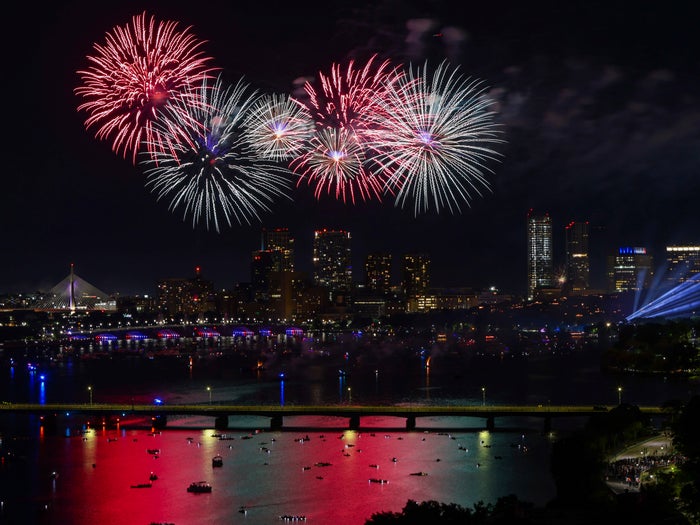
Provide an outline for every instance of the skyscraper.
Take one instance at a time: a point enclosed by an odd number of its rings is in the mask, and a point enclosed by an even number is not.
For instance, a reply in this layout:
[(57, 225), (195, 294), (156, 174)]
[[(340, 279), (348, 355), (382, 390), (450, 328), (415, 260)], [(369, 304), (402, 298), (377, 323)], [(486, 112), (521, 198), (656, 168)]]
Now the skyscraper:
[(294, 271), (294, 239), (287, 228), (275, 228), (273, 229), (263, 229), (264, 244), (263, 249), (272, 252), (274, 263), (273, 271)]
[(366, 288), (373, 293), (383, 294), (389, 292), (391, 284), (392, 255), (387, 253), (372, 253), (367, 256), (365, 264), (366, 280)]
[(537, 296), (538, 290), (553, 287), (553, 261), (552, 238), (552, 222), (548, 214), (534, 215), (531, 209), (528, 215), (527, 238), (528, 259), (527, 270), (528, 277), (527, 290), (528, 300), (533, 300)]
[(589, 280), (590, 269), (589, 262), (589, 250), (588, 246), (589, 234), (589, 227), (588, 222), (572, 221), (565, 227), (566, 245), (566, 269), (567, 283), (569, 290), (575, 294), (582, 292), (588, 289), (590, 285)]
[(620, 247), (618, 253), (608, 257), (608, 267), (607, 271), (608, 281), (608, 291), (612, 293), (618, 292), (635, 291), (639, 291), (649, 288), (653, 274), (653, 260), (644, 247)]
[(332, 292), (342, 291), (349, 292), (352, 287), (351, 240), (350, 232), (343, 230), (332, 230), (324, 229), (314, 231), (313, 252), (314, 283), (328, 289)]
[(426, 254), (405, 254), (403, 258), (402, 277), (402, 287), (404, 292), (408, 298), (426, 295), (430, 284), (430, 257)]
[(275, 260), (275, 255), (280, 253), (267, 250), (257, 250), (252, 253), (251, 266), (251, 289), (253, 296), (253, 300), (258, 301), (265, 301), (269, 299), (270, 287), (270, 277), (272, 272), (277, 271), (276, 267), (279, 263), (279, 259)]
[(675, 245), (666, 247), (666, 259), (667, 265), (665, 279), (669, 285), (675, 285), (686, 281), (696, 275), (700, 274), (700, 245), (686, 245), (684, 246)]

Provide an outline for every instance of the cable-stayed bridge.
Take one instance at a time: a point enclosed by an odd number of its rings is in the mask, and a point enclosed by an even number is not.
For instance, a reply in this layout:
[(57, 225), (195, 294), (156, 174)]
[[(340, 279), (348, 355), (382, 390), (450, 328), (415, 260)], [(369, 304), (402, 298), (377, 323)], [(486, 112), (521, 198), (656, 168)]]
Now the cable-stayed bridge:
[(32, 307), (37, 310), (62, 311), (88, 311), (92, 310), (111, 311), (116, 310), (116, 301), (110, 298), (109, 295), (75, 274), (73, 264), (70, 264), (70, 274), (53, 287), (49, 292), (38, 299)]

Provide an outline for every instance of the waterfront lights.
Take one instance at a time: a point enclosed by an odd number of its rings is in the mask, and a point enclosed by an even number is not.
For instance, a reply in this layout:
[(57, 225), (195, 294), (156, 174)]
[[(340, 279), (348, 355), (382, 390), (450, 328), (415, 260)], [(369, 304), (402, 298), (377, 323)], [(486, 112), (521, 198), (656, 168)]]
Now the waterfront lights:
[(486, 388), (484, 387), (481, 388), (482, 394), (482, 406), (485, 406), (485, 396)]
[(618, 393), (618, 405), (621, 405), (621, 399), (622, 387), (620, 386), (619, 385), (617, 389)]
[(92, 387), (91, 385), (87, 387), (87, 389), (89, 393), (89, 404), (92, 405), (93, 403), (93, 392)]
[(210, 386), (207, 386), (206, 388), (209, 394), (209, 404), (212, 404), (212, 390)]

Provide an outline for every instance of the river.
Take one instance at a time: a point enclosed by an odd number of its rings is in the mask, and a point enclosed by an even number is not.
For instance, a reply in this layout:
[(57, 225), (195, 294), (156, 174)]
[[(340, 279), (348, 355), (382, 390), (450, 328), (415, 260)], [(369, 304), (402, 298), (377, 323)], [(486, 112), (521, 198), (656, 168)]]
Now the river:
[[(209, 418), (172, 419), (163, 431), (86, 421), (70, 414), (60, 414), (55, 428), (45, 427), (37, 416), (5, 416), (1, 421), (0, 522), (23, 524), (125, 525), (159, 523), (182, 525), (233, 523), (264, 524), (285, 522), (281, 517), (304, 516), (307, 523), (361, 525), (376, 511), (400, 511), (408, 499), (449, 502), (469, 507), (478, 502), (492, 503), (509, 493), (542, 506), (556, 495), (548, 466), (553, 441), (585, 422), (577, 417), (554, 420), (552, 432), (543, 434), (541, 419), (502, 418), (493, 432), (484, 431), (482, 419), (421, 417), (417, 431), (400, 430), (403, 423), (387, 418), (363, 418), (359, 431), (341, 430), (334, 418), (284, 418), (292, 429), (272, 432), (265, 418), (230, 419), (230, 430), (215, 430)], [(20, 356), (2, 361), (0, 399), (11, 402), (151, 402), (157, 398), (166, 403), (295, 404), (557, 404), (614, 405), (619, 401), (643, 405), (660, 404), (669, 399), (688, 399), (697, 388), (683, 381), (653, 376), (614, 376), (601, 373), (595, 351), (533, 358), (461, 357), (403, 352), (357, 356), (342, 352), (321, 359), (295, 356), (256, 370), (224, 356), (199, 359), (167, 358), (73, 359), (51, 360)], [(212, 493), (189, 494), (186, 487), (195, 480), (211, 483)], [(222, 456), (222, 467), (211, 466), (214, 455)]]

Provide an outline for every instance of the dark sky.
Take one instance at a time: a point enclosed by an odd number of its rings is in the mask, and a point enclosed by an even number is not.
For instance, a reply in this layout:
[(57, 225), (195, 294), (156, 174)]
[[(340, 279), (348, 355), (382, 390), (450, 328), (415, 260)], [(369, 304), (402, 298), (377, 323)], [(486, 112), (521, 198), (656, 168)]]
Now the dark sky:
[[(152, 293), (159, 278), (191, 276), (195, 265), (221, 289), (249, 279), (250, 252), (259, 247), (261, 227), (289, 227), (297, 240), (296, 266), (310, 271), (312, 231), (318, 228), (343, 228), (352, 231), (355, 280), (363, 280), (362, 264), (367, 251), (386, 250), (396, 255), (417, 251), (431, 253), (434, 285), (498, 286), (507, 291), (524, 292), (526, 280), (525, 229), (527, 211), (532, 208), (552, 215), (557, 266), (563, 263), (564, 225), (571, 220), (590, 221), (593, 285), (603, 286), (603, 257), (619, 246), (646, 246), (660, 262), (666, 244), (700, 243), (700, 46), (696, 12), (685, 2), (471, 2), (467, 0), (410, 2), (396, 0), (325, 2), (238, 2), (232, 1), (102, 2), (81, 1), (15, 4), (4, 19), (4, 160), (0, 198), (0, 292), (47, 290), (67, 275), (72, 261), (79, 276), (106, 292)], [(144, 173), (86, 130), (74, 91), (94, 42), (104, 43), (105, 34), (145, 10), (160, 20), (175, 20), (207, 43), (203, 47), (230, 82), (242, 77), (264, 92), (292, 92), (294, 80), (328, 70), (331, 64), (376, 53), (397, 63), (437, 64), (446, 58), (466, 75), (484, 80), (498, 104), (498, 121), (503, 127), (502, 162), (492, 164), (491, 191), (457, 215), (431, 212), (415, 218), (412, 209), (395, 208), (392, 202), (346, 205), (327, 197), (319, 201), (301, 187), (290, 202), (277, 201), (259, 224), (231, 227), (218, 233), (191, 226), (144, 187)]]

